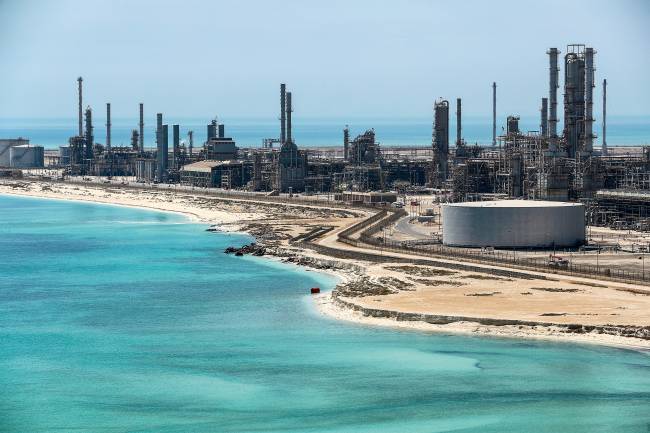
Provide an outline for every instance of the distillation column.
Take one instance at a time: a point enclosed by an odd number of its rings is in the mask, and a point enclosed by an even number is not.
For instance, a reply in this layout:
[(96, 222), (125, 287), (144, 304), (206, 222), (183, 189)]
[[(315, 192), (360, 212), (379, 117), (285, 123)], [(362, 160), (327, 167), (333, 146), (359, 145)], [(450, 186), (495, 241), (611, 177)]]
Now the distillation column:
[(492, 146), (496, 148), (496, 86), (496, 82), (493, 82), (492, 88), (493, 88), (493, 115), (492, 134)]
[(94, 141), (92, 119), (92, 111), (90, 107), (87, 107), (85, 113), (86, 128), (85, 143), (85, 153), (84, 157), (88, 160), (93, 158), (93, 149)]
[(548, 52), (549, 56), (549, 110), (548, 125), (549, 147), (549, 151), (556, 152), (558, 148), (557, 124), (558, 122), (557, 111), (557, 91), (559, 87), (558, 80), (558, 72), (559, 74), (558, 62), (559, 50), (556, 48), (550, 48)]
[(280, 146), (285, 143), (286, 139), (286, 110), (285, 106), (286, 96), (286, 85), (282, 82), (280, 91), (281, 93), (280, 97), (281, 101), (281, 118), (280, 116), (281, 124)]
[(456, 145), (457, 149), (462, 146), (462, 114), (461, 116), (462, 105), (461, 98), (457, 98), (456, 121)]
[(584, 86), (585, 92), (584, 123), (584, 140), (583, 151), (590, 154), (593, 152), (593, 120), (593, 98), (594, 78), (594, 49), (587, 47), (585, 50), (585, 82)]
[(144, 122), (143, 107), (143, 103), (140, 103), (139, 106), (139, 150), (140, 154), (144, 154)]
[(449, 134), (449, 103), (445, 100), (441, 100), (434, 103), (434, 128), (433, 135), (434, 161), (438, 184), (444, 183), (448, 177)]
[(111, 104), (107, 102), (106, 107), (106, 140), (106, 147), (108, 152), (110, 153), (111, 147)]
[(607, 81), (605, 78), (603, 81), (603, 108), (602, 131), (602, 154), (606, 156), (608, 154), (606, 136), (606, 109), (607, 87)]
[(174, 124), (172, 127), (173, 137), (173, 169), (179, 169), (180, 159), (180, 129), (178, 124)]
[(540, 118), (540, 135), (545, 138), (549, 137), (548, 136), (548, 98), (542, 98), (542, 104), (540, 110), (541, 115)]
[(77, 82), (78, 80), (78, 136), (83, 136), (83, 124), (82, 119), (83, 115), (82, 111), (82, 84), (83, 80), (82, 77), (78, 77)]
[(286, 92), (286, 143), (292, 143), (292, 122), (291, 118), (292, 108), (292, 96), (291, 92)]
[(162, 149), (162, 145), (163, 141), (162, 132), (163, 123), (162, 113), (157, 113), (156, 140), (157, 149), (156, 156), (156, 179), (158, 182), (162, 182), (163, 166)]

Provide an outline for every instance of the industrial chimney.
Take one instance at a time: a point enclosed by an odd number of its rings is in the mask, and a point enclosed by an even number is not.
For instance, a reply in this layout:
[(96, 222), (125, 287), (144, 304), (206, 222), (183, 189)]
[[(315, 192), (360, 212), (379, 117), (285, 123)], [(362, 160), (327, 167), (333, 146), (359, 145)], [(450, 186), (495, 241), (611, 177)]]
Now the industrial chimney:
[(280, 89), (281, 95), (280, 94), (281, 104), (281, 116), (280, 118), (281, 122), (281, 126), (280, 145), (284, 144), (286, 140), (286, 109), (285, 105), (286, 97), (286, 86), (283, 82)]
[(156, 156), (156, 179), (158, 182), (162, 182), (163, 174), (163, 138), (162, 134), (163, 124), (163, 117), (162, 113), (157, 113), (156, 134), (156, 145), (157, 149)]
[(78, 136), (83, 136), (83, 123), (82, 119), (83, 115), (82, 111), (82, 84), (83, 80), (82, 77), (78, 77), (77, 82), (78, 80)]
[(549, 150), (554, 152), (558, 150), (557, 123), (558, 123), (557, 112), (557, 89), (559, 88), (558, 79), (558, 74), (559, 70), (558, 65), (558, 60), (559, 50), (556, 48), (550, 48), (547, 52), (549, 55), (549, 105), (548, 131), (549, 139)]
[(496, 82), (493, 82), (493, 114), (492, 135), (493, 135), (492, 142), (492, 146), (496, 148), (496, 89), (497, 87)]
[(141, 154), (144, 153), (144, 122), (143, 107), (143, 103), (139, 103), (139, 119), (140, 117), (139, 124), (139, 151)]
[(106, 107), (106, 139), (106, 147), (109, 152), (110, 152), (111, 148), (111, 104), (107, 102)]
[(457, 129), (456, 146), (457, 148), (462, 146), (462, 136), (461, 138), (462, 130), (462, 126), (461, 105), (461, 98), (457, 98), (456, 123)]
[(595, 52), (593, 48), (587, 47), (585, 50), (585, 94), (584, 119), (584, 140), (583, 151), (587, 153), (593, 153), (593, 120), (593, 89), (595, 85), (594, 82), (594, 56)]
[(292, 126), (291, 122), (292, 104), (292, 96), (291, 92), (287, 92), (286, 95), (286, 139), (287, 143), (293, 143), (292, 136)]
[(178, 124), (174, 124), (172, 127), (173, 143), (173, 163), (172, 167), (175, 169), (179, 169), (180, 157), (180, 128)]
[(603, 109), (602, 132), (602, 155), (608, 155), (606, 136), (606, 109), (607, 87), (607, 81), (605, 78), (603, 81)]

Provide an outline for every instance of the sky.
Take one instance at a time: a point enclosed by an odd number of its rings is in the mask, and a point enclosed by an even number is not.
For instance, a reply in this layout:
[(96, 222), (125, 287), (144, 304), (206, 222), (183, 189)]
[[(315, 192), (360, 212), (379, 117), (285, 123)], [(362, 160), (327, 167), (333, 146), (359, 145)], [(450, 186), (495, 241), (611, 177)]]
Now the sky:
[(462, 97), (464, 116), (491, 116), (491, 82), (498, 82), (498, 111), (526, 116), (538, 113), (541, 97), (548, 96), (548, 47), (558, 47), (563, 54), (567, 44), (583, 43), (596, 49), (595, 113), (600, 113), (601, 79), (608, 79), (608, 114), (650, 116), (650, 0), (584, 1), (527, 1), (324, 0), (142, 1), (0, 0), (0, 118), (65, 118), (77, 116), (76, 77), (84, 77), (84, 104), (103, 110), (105, 102), (111, 102), (113, 117), (136, 118), (140, 101), (148, 112), (161, 112), (178, 117), (278, 117), (279, 84), (284, 81), (293, 94), (294, 117), (355, 118), (430, 118), (434, 99)]

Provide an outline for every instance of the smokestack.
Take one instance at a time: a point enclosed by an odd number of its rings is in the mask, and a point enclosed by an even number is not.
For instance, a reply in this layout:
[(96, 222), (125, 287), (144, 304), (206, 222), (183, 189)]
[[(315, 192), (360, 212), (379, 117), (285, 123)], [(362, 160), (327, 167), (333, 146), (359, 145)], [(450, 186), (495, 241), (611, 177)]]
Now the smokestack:
[(603, 81), (603, 109), (602, 132), (602, 154), (606, 156), (608, 152), (607, 148), (606, 133), (606, 110), (607, 88), (607, 81), (605, 78)]
[(593, 153), (593, 120), (593, 89), (595, 85), (594, 82), (594, 56), (595, 52), (593, 48), (587, 47), (585, 50), (585, 97), (584, 120), (584, 142), (583, 151), (589, 153)]
[(162, 173), (165, 173), (168, 169), (168, 143), (169, 145), (168, 136), (168, 124), (163, 124), (162, 127), (162, 164)]
[(344, 135), (344, 160), (348, 161), (349, 155), (349, 129), (348, 125), (346, 125), (343, 131)]
[(548, 129), (549, 141), (549, 150), (554, 151), (558, 150), (557, 144), (558, 146), (557, 125), (558, 121), (557, 114), (557, 89), (559, 88), (558, 79), (558, 74), (559, 70), (558, 65), (558, 60), (559, 50), (556, 48), (550, 48), (547, 52), (549, 55), (549, 108)]
[(286, 95), (286, 138), (288, 143), (292, 143), (292, 127), (291, 123), (292, 103), (292, 96), (291, 92), (287, 92)]
[(173, 130), (173, 168), (177, 170), (178, 166), (180, 153), (180, 130), (178, 124), (174, 124), (172, 128)]
[(542, 98), (542, 103), (540, 111), (541, 115), (540, 132), (541, 137), (548, 137), (548, 98)]
[(189, 141), (189, 154), (190, 158), (192, 157), (193, 153), (193, 131), (188, 131)]
[(457, 107), (456, 114), (457, 120), (456, 118), (457, 125), (456, 123), (457, 128), (456, 147), (460, 147), (462, 144), (462, 140), (461, 136), (462, 130), (462, 126), (461, 105), (461, 98), (457, 98)]
[(82, 110), (82, 84), (83, 80), (82, 77), (78, 77), (77, 82), (78, 80), (78, 136), (83, 136), (83, 124), (82, 119), (83, 115)]
[(110, 151), (111, 147), (111, 107), (110, 103), (106, 103), (106, 119), (107, 117), (106, 126), (106, 146), (108, 151)]
[(144, 122), (143, 107), (143, 103), (139, 103), (139, 119), (140, 117), (139, 126), (139, 152), (142, 153), (144, 152)]
[(285, 105), (286, 97), (286, 85), (282, 82), (280, 92), (281, 90), (280, 100), (281, 98), (281, 126), (280, 145), (284, 144), (286, 140), (286, 109)]
[(492, 136), (493, 134), (492, 145), (494, 147), (496, 147), (496, 86), (496, 82), (493, 82), (493, 115)]
[(162, 150), (162, 146), (163, 140), (162, 131), (163, 123), (162, 113), (157, 113), (156, 134), (156, 150), (157, 148), (156, 157), (156, 164), (157, 168), (156, 173), (156, 178), (158, 182), (162, 182), (163, 163)]

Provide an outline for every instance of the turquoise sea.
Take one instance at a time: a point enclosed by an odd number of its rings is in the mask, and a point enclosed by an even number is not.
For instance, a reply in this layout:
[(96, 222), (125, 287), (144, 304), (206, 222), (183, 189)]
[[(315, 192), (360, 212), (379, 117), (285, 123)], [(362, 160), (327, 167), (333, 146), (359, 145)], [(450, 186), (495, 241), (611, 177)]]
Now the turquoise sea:
[(226, 246), (251, 241), (246, 235), (206, 233), (204, 224), (189, 223), (180, 215), (103, 205), (0, 196), (0, 431), (23, 433), (54, 432), (307, 432), (329, 433), (538, 432), (606, 433), (647, 432), (650, 427), (650, 354), (602, 347), (513, 340), (448, 336), (373, 328), (325, 319), (315, 312), (307, 290), (314, 285), (329, 289), (336, 283), (332, 278), (261, 258), (227, 256), (221, 252)]
[[(293, 124), (296, 143), (303, 147), (326, 146), (342, 146), (344, 125), (349, 125), (352, 138), (368, 129), (375, 128), (377, 141), (386, 146), (431, 146), (432, 119), (425, 116), (418, 118), (359, 118), (345, 119), (323, 118), (304, 118), (294, 114)], [(31, 139), (31, 143), (53, 149), (68, 143), (68, 138), (77, 133), (77, 122), (75, 118), (61, 119), (5, 119), (0, 119), (0, 138), (15, 138), (20, 136)], [(240, 147), (260, 147), (264, 138), (279, 137), (279, 121), (270, 116), (269, 118), (219, 118), (226, 124), (226, 135), (232, 137)], [(650, 116), (609, 116), (607, 136), (609, 146), (630, 145), (650, 145)], [(492, 144), (492, 117), (465, 116), (463, 120), (463, 137), (469, 143)], [(177, 118), (165, 116), (164, 121), (169, 124), (180, 124), (181, 139), (186, 139), (188, 130), (194, 130), (195, 145), (201, 145), (206, 139), (206, 125), (210, 122), (210, 118)], [(112, 123), (112, 145), (130, 145), (131, 130), (138, 128), (138, 119), (113, 118)], [(145, 147), (155, 147), (155, 112), (145, 118)], [(539, 130), (539, 119), (534, 116), (522, 116), (519, 127), (523, 131)], [(99, 116), (95, 121), (95, 142), (105, 143), (105, 119)], [(450, 113), (450, 141), (455, 143), (455, 116)], [(497, 134), (501, 134), (506, 121), (505, 115), (497, 118)], [(601, 135), (601, 124), (597, 121), (593, 129), (597, 135)], [(596, 138), (595, 145), (600, 147), (602, 139)]]

